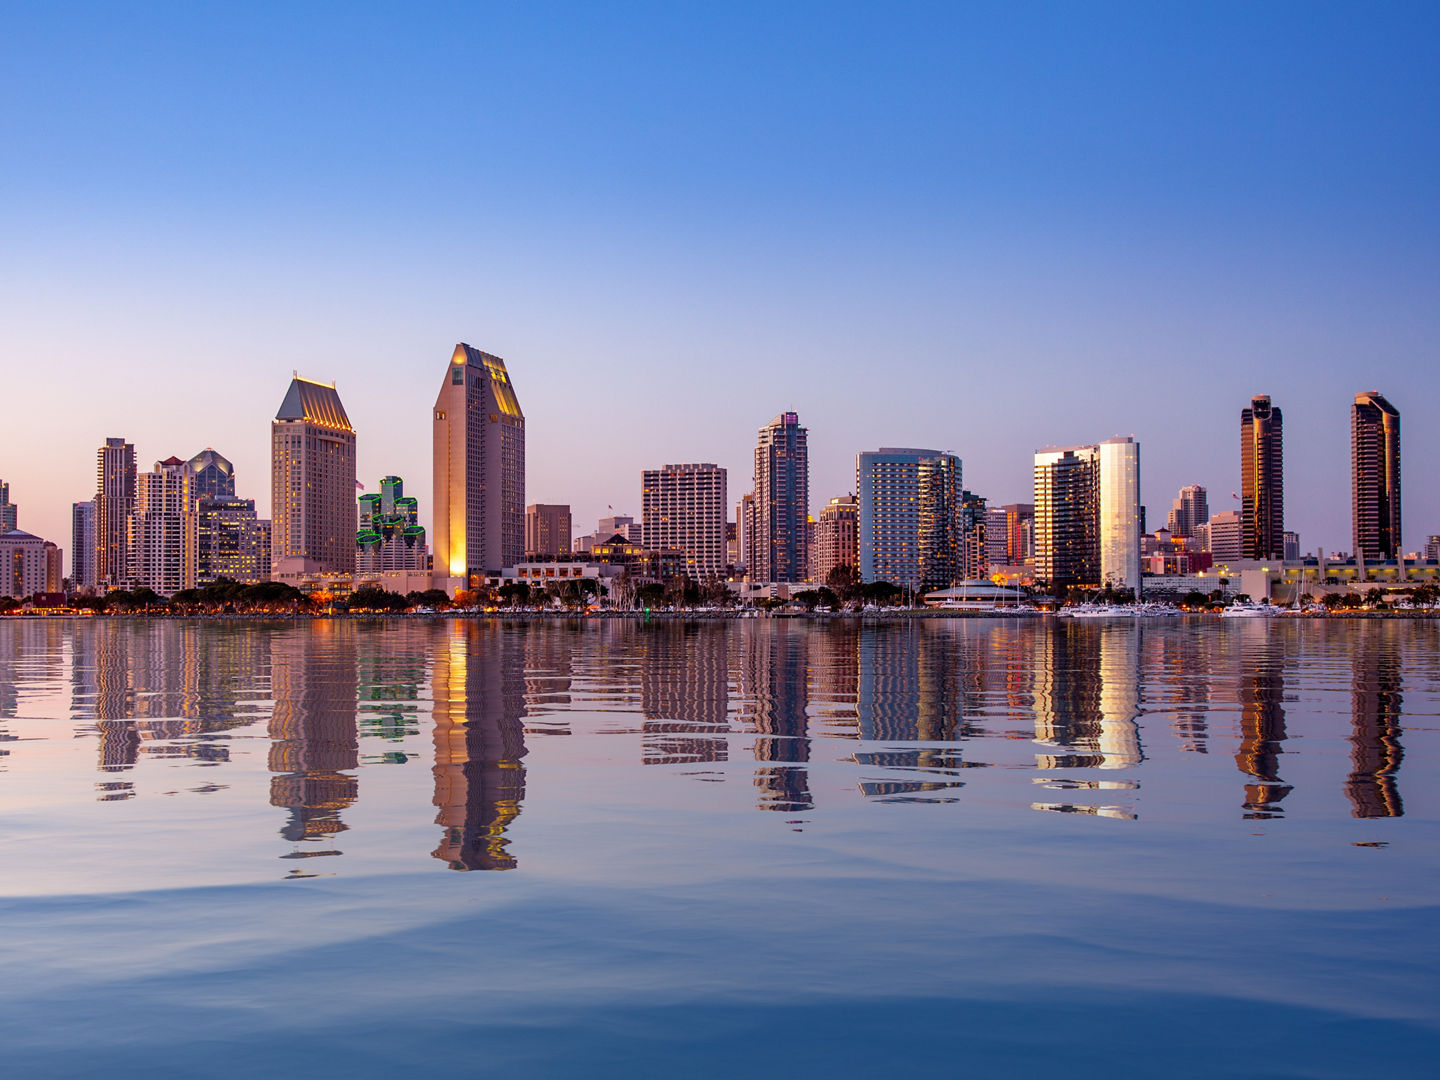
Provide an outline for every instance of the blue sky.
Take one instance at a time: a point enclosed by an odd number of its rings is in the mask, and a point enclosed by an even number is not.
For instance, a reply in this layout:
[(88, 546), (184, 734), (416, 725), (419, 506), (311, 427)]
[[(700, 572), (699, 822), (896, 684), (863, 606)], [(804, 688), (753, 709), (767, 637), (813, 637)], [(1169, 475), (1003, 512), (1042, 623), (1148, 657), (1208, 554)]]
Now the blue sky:
[(1132, 433), (1142, 442), (1143, 498), (1159, 522), (1180, 484), (1204, 483), (1219, 510), (1238, 486), (1238, 413), (1253, 393), (1270, 393), (1287, 414), (1287, 520), (1307, 550), (1350, 548), (1348, 405), (1355, 390), (1381, 389), (1404, 414), (1406, 546), (1440, 530), (1440, 483), (1426, 466), (1440, 448), (1429, 413), (1440, 386), (1440, 7), (1430, 4), (470, 4), (447, 5), (33, 5), (10, 9), (0, 48), (0, 349), (4, 368), (0, 463), (25, 527), (69, 546), (68, 504), (94, 492), (94, 449), (109, 435), (132, 438), (142, 463), (211, 446), (235, 460), (242, 492), (268, 508), (268, 426), (292, 371), (337, 383), (358, 433), (361, 479), (399, 472), (429, 518), (430, 407), (456, 340), (505, 356), (528, 418), (528, 498), (572, 504), (580, 527), (611, 506), (639, 514), (639, 470), (675, 460), (726, 464), (732, 501), (748, 488), (754, 430), (779, 411), (796, 409), (811, 430), (813, 506), (852, 489), (855, 451), (882, 445), (933, 445), (962, 455), (967, 487), (1000, 502), (1028, 500), (1033, 449)]

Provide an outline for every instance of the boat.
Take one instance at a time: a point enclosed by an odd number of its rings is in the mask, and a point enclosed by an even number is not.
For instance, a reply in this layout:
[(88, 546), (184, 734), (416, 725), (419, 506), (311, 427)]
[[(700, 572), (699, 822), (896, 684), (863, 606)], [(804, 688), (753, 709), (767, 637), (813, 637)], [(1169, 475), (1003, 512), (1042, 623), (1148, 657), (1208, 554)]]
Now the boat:
[(1221, 618), (1246, 618), (1269, 617), (1279, 614), (1280, 610), (1267, 603), (1263, 604), (1257, 604), (1251, 601), (1234, 603), (1222, 609)]
[(1068, 608), (1063, 609), (1058, 613), (1063, 617), (1085, 619), (1096, 619), (1133, 618), (1136, 613), (1132, 606), (1109, 604), (1096, 604), (1087, 602)]

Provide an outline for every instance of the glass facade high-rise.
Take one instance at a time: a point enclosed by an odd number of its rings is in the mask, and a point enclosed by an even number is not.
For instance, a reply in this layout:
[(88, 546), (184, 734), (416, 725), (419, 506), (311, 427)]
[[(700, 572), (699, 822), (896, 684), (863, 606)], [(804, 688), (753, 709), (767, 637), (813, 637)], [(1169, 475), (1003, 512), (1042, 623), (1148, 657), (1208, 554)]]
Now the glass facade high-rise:
[(1401, 484), (1401, 432), (1399, 411), (1377, 391), (1356, 394), (1352, 408), (1352, 494), (1354, 551), (1370, 561), (1396, 559), (1402, 551)]
[(356, 492), (356, 437), (334, 385), (314, 382), (295, 376), (272, 424), (272, 557), (277, 565), (292, 559), (314, 560), (321, 572), (350, 573), (355, 570)]
[(257, 518), (254, 500), (231, 497), (201, 498), (196, 500), (196, 560), (195, 583), (198, 588), (223, 579), (242, 584), (254, 584), (270, 579), (272, 521)]
[(429, 560), (425, 528), (419, 524), (418, 499), (404, 495), (403, 479), (393, 475), (382, 478), (379, 491), (360, 496), (360, 520), (356, 538), (358, 571), (364, 573), (405, 570), (420, 571), (427, 569)]
[(71, 581), (75, 589), (92, 589), (96, 584), (95, 562), (96, 548), (96, 533), (95, 500), (72, 503)]
[(97, 493), (95, 501), (95, 570), (97, 585), (103, 589), (123, 587), (127, 582), (130, 566), (128, 543), (129, 518), (135, 506), (137, 470), (134, 446), (121, 438), (108, 438), (97, 453)]
[(1199, 525), (1203, 524), (1209, 520), (1208, 498), (1206, 488), (1199, 485), (1189, 485), (1180, 488), (1167, 518), (1166, 529), (1175, 537), (1193, 537)]
[(962, 462), (957, 456), (937, 450), (889, 447), (857, 455), (857, 476), (859, 571), (864, 582), (884, 581), (907, 589), (944, 588), (958, 582), (963, 575)]
[(755, 527), (754, 550), (747, 565), (747, 577), (756, 582), (797, 582), (805, 580), (809, 569), (807, 530), (809, 496), (808, 433), (795, 412), (784, 412), (759, 429), (754, 458)]
[(522, 560), (525, 546), (525, 419), (503, 360), (461, 342), (455, 347), (434, 407), (433, 447), (435, 518), (433, 535), (435, 572), (465, 580), (467, 586), (473, 576), (493, 576)]
[(1035, 577), (1053, 587), (1084, 586), (1133, 590), (1138, 597), (1142, 587), (1140, 559), (1140, 445), (1128, 436), (1090, 445), (1036, 451), (1034, 468), (1035, 544)]
[(18, 530), (18, 508), (10, 502), (8, 482), (0, 481), (0, 533)]
[(1253, 397), (1250, 406), (1241, 411), (1241, 501), (1243, 557), (1247, 559), (1282, 559), (1284, 526), (1283, 431), (1283, 412), (1272, 404), (1269, 395)]
[(234, 498), (236, 493), (233, 463), (212, 449), (208, 447), (189, 460), (188, 465), (191, 470), (194, 494), (196, 499), (219, 499)]

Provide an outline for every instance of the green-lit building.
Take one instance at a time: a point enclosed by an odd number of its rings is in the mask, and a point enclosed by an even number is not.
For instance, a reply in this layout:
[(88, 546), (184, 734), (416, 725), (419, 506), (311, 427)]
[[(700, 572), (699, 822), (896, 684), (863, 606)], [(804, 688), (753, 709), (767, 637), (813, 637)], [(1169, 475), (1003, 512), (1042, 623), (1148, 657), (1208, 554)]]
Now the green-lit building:
[(357, 572), (364, 573), (399, 570), (423, 571), (429, 568), (426, 530), (418, 523), (418, 503), (415, 498), (403, 495), (403, 479), (393, 475), (382, 478), (379, 493), (368, 493), (359, 497), (359, 529), (357, 533)]

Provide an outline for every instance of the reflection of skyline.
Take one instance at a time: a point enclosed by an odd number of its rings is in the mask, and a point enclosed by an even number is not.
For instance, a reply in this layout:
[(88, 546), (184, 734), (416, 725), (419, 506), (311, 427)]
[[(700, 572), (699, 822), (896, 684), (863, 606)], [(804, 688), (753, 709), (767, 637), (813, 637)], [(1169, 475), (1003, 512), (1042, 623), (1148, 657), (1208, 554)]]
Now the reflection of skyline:
[(1239, 678), (1241, 741), (1235, 760), (1241, 771), (1259, 782), (1246, 784), (1244, 807), (1249, 818), (1274, 817), (1283, 810), (1278, 804), (1294, 789), (1282, 781), (1279, 774), (1279, 761), (1287, 735), (1284, 705), (1284, 656), (1280, 640), (1255, 641), (1255, 636), (1269, 634), (1268, 626), (1240, 627), (1241, 671)]
[(354, 624), (341, 622), (319, 621), (274, 634), (271, 643), (271, 683), (274, 705), (269, 724), (269, 768), (271, 772), (270, 805), (289, 809), (290, 817), (280, 834), (293, 843), (327, 838), (347, 829), (339, 814), (358, 797), (358, 778), (349, 771), (358, 768), (357, 701), (358, 672)]
[(1122, 769), (1138, 765), (1143, 758), (1137, 721), (1141, 701), (1140, 659), (1143, 628), (1137, 625), (1088, 623), (1072, 620), (1057, 620), (1034, 629), (1033, 694), (1035, 741), (1065, 752), (1036, 754), (1036, 764), (1041, 769), (1079, 768)]
[(711, 622), (665, 622), (646, 629), (637, 639), (641, 655), (640, 677), (642, 722), (642, 760), (644, 764), (707, 763), (723, 762), (728, 759), (729, 659), (729, 634), (725, 625)]
[(523, 624), (512, 628), (466, 620), (445, 623), (438, 636), (433, 669), (436, 822), (446, 830), (433, 855), (456, 870), (504, 870), (516, 868), (516, 858), (509, 853), (505, 829), (518, 814), (525, 792), (525, 771), (521, 761), (526, 754), (523, 723), (526, 688), (524, 670), (526, 639), (530, 633), (556, 632)]
[(1397, 785), (1397, 774), (1404, 756), (1401, 744), (1402, 684), (1401, 667), (1392, 626), (1367, 622), (1360, 627), (1360, 640), (1352, 651), (1352, 700), (1351, 771), (1344, 786), (1355, 818), (1403, 817), (1403, 806)]
[(742, 632), (738, 644), (737, 684), (745, 701), (741, 714), (742, 721), (758, 734), (752, 747), (757, 766), (754, 782), (761, 793), (757, 803), (758, 809), (785, 812), (798, 812), (814, 809), (813, 797), (809, 788), (808, 688), (807, 647), (810, 627), (788, 620), (774, 624), (767, 632)]

